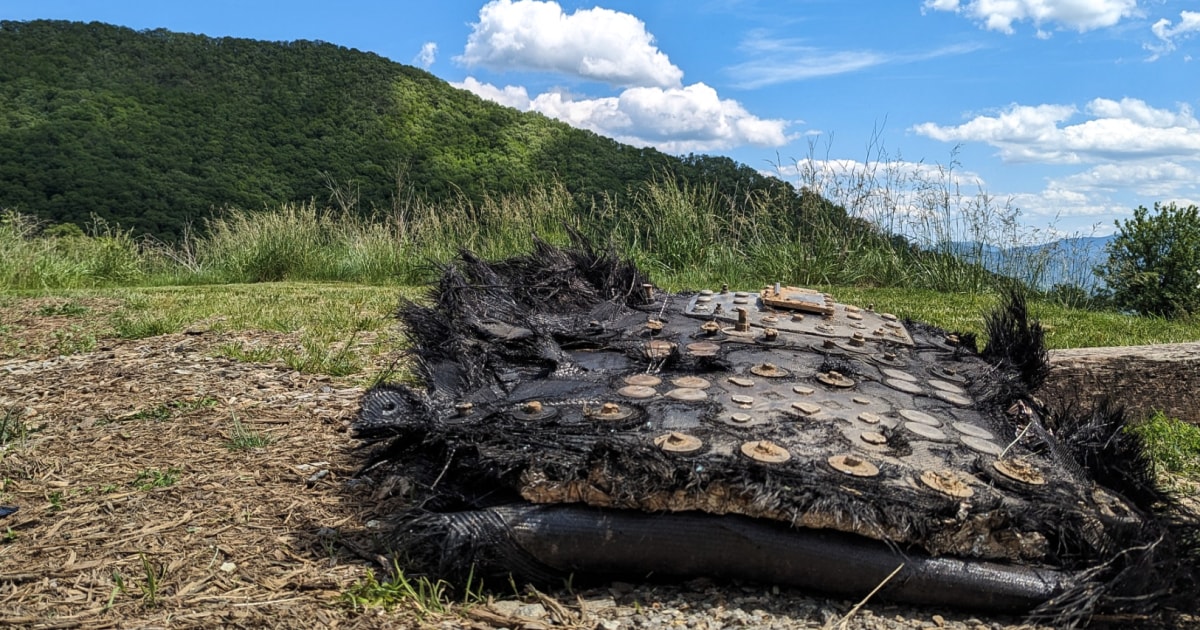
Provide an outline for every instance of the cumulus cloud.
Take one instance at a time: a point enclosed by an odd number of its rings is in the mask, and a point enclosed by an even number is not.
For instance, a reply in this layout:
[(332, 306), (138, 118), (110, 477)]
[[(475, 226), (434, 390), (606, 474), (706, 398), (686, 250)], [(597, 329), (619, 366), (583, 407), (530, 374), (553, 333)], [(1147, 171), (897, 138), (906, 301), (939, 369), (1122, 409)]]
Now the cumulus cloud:
[(414, 59), (413, 63), (427, 69), (435, 62), (438, 45), (434, 42), (427, 42), (422, 47), (420, 51)]
[(1152, 32), (1158, 39), (1158, 43), (1148, 44), (1144, 47), (1152, 53), (1148, 60), (1153, 61), (1175, 50), (1179, 41), (1200, 32), (1200, 12), (1186, 11), (1181, 11), (1179, 23), (1174, 24), (1169, 20), (1164, 18), (1157, 21), (1151, 28)]
[(1088, 103), (1083, 113), (1090, 118), (1073, 124), (1066, 124), (1080, 112), (1072, 105), (1048, 105), (1028, 106), (1015, 104), (994, 115), (982, 115), (958, 126), (944, 126), (933, 123), (922, 123), (911, 128), (916, 133), (944, 142), (984, 142), (997, 148), (1005, 160), (1074, 163), (1150, 157), (1194, 160), (1200, 153), (1200, 124), (1189, 106), (1181, 105), (1174, 111), (1152, 107), (1140, 99), (1125, 98), (1118, 101), (1099, 98)]
[(969, 0), (965, 2), (958, 0), (925, 0), (922, 10), (950, 11), (966, 16), (980, 23), (987, 29), (1009, 34), (1014, 33), (1013, 22), (1029, 21), (1037, 28), (1039, 36), (1043, 37), (1048, 34), (1040, 29), (1044, 25), (1055, 24), (1060, 27), (1081, 32), (1116, 25), (1121, 19), (1137, 15), (1137, 0)]
[(530, 98), (524, 88), (509, 86), (501, 88), (469, 78), (456, 86), (470, 91), (483, 98), (528, 111), (535, 111), (577, 127), (590, 130), (628, 144), (654, 147), (670, 153), (702, 152), (726, 149), (746, 144), (767, 147), (781, 146), (792, 140), (786, 132), (788, 121), (764, 119), (752, 115), (737, 101), (720, 98), (714, 89), (702, 83), (677, 88), (635, 87), (624, 90), (618, 96), (595, 98), (576, 95), (564, 90), (551, 91)]
[(1050, 181), (1052, 187), (1069, 189), (1086, 193), (1110, 193), (1130, 189), (1145, 198), (1160, 199), (1178, 194), (1182, 191), (1200, 192), (1200, 167), (1186, 165), (1175, 161), (1139, 160), (1140, 161), (1099, 164), (1085, 171)]
[(642, 21), (630, 14), (601, 8), (581, 9), (567, 15), (557, 2), (532, 0), (491, 0), (480, 10), (479, 22), (474, 24), (464, 52), (456, 60), (468, 66), (481, 66), (498, 70), (516, 69), (554, 72), (624, 87), (637, 86), (676, 88), (682, 85), (682, 71), (671, 63), (667, 55), (658, 49)]

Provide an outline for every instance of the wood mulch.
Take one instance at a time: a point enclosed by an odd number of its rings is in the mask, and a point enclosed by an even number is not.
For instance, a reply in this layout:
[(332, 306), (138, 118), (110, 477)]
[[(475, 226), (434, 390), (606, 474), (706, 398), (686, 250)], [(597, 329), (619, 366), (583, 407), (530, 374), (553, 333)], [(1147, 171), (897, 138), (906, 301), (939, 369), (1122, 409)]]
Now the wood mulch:
[[(0, 505), (17, 507), (19, 511), (0, 520), (0, 625), (36, 628), (104, 627), (411, 627), (417, 621), (411, 611), (355, 612), (340, 597), (374, 565), (349, 551), (355, 539), (368, 539), (379, 517), (372, 509), (380, 504), (347, 488), (361, 458), (345, 431), (363, 389), (346, 379), (295, 372), (281, 365), (243, 363), (219, 356), (216, 349), (226, 344), (288, 343), (287, 334), (262, 332), (171, 334), (139, 340), (99, 339), (91, 352), (50, 355), (66, 331), (94, 335), (95, 313), (116, 307), (101, 300), (88, 301), (89, 317), (32, 316), (46, 299), (26, 299), (0, 308), (5, 344), (0, 347), (0, 421), (30, 429), (0, 448)], [(239, 424), (243, 432), (270, 439), (266, 447), (231, 449)]]

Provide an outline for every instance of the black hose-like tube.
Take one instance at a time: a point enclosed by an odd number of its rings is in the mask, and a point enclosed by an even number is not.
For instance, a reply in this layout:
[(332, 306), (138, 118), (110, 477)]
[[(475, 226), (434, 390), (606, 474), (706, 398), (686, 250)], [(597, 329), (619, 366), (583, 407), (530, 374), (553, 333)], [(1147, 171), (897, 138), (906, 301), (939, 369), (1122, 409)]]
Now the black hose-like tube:
[[(795, 528), (740, 516), (693, 513), (653, 514), (572, 506), (511, 505), (488, 509), (492, 518), (467, 519), (476, 526), (502, 527), (506, 532), (474, 532), (503, 545), (512, 544), (519, 549), (491, 550), (510, 559), (519, 554), (564, 574), (603, 576), (717, 577), (743, 579), (802, 588), (856, 598), (868, 594), (901, 564), (905, 566), (879, 591), (878, 598), (919, 605), (947, 606), (985, 611), (1015, 613), (1028, 611), (1064, 590), (1070, 575), (1061, 571), (899, 552), (881, 542), (838, 532)], [(459, 535), (467, 534), (458, 524)]]

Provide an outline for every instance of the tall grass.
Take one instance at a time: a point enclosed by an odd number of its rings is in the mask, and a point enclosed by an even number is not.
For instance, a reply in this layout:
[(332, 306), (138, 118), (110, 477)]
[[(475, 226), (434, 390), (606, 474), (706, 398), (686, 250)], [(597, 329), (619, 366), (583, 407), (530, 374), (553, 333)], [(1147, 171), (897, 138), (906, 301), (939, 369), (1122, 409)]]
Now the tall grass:
[(174, 245), (138, 238), (97, 221), (89, 235), (64, 235), (43, 228), (27, 216), (7, 211), (0, 222), (0, 288), (25, 289), (285, 281), (323, 281), (416, 285), (433, 279), (436, 266), (466, 247), (489, 259), (528, 252), (535, 236), (558, 245), (568, 242), (573, 231), (634, 260), (664, 286), (686, 289), (717, 285), (755, 286), (772, 281), (819, 286), (894, 286), (960, 292), (986, 292), (1006, 281), (997, 271), (1036, 287), (1046, 261), (1027, 258), (988, 259), (997, 239), (1007, 240), (1008, 251), (1023, 238), (1014, 210), (983, 195), (961, 194), (952, 168), (905, 171), (902, 162), (838, 171), (811, 161), (796, 165), (801, 194), (784, 199), (756, 190), (732, 198), (706, 182), (682, 182), (664, 176), (638, 186), (623, 205), (603, 198), (583, 212), (563, 185), (553, 184), (522, 194), (491, 198), (477, 205), (462, 199), (432, 205), (409, 195), (386, 212), (362, 212), (348, 200), (329, 210), (312, 203), (288, 204), (266, 211), (227, 210), (216, 215)]

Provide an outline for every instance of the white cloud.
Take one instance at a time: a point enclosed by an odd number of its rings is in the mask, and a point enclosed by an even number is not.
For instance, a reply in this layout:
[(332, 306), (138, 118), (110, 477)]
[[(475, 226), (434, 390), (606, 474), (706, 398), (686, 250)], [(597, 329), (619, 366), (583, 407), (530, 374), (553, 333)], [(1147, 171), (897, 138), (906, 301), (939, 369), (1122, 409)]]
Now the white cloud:
[(1121, 19), (1137, 15), (1137, 0), (971, 0), (964, 2), (957, 0), (926, 0), (923, 5), (924, 10), (949, 11), (964, 15), (981, 23), (987, 29), (1009, 34), (1014, 33), (1013, 22), (1030, 21), (1038, 30), (1038, 37), (1045, 37), (1049, 34), (1040, 27), (1045, 24), (1056, 24), (1061, 27), (1081, 32), (1116, 25)]
[(413, 63), (427, 69), (435, 62), (438, 47), (435, 42), (427, 42), (422, 47), (420, 51), (414, 59)]
[(1200, 166), (1190, 166), (1173, 161), (1139, 160), (1140, 161), (1099, 164), (1088, 170), (1050, 181), (1053, 186), (1091, 193), (1096, 192), (1112, 193), (1131, 189), (1142, 197), (1158, 200), (1176, 195), (1189, 190), (1200, 194)]
[(682, 85), (682, 71), (670, 62), (668, 56), (657, 48), (644, 23), (633, 15), (602, 8), (580, 9), (567, 16), (558, 3), (533, 0), (493, 0), (482, 7), (464, 51), (456, 60), (468, 66), (483, 66), (498, 70), (514, 69), (552, 72), (604, 82), (617, 86), (650, 86), (664, 88), (676, 88)]
[(750, 89), (806, 79), (849, 73), (884, 64), (912, 63), (949, 55), (969, 53), (979, 49), (979, 45), (956, 45), (918, 53), (885, 53), (869, 50), (830, 51), (806, 45), (801, 40), (773, 38), (760, 31), (754, 33), (740, 45), (741, 51), (749, 56), (751, 60), (726, 68), (728, 74), (736, 78), (738, 87)]
[(470, 76), (465, 78), (463, 82), (451, 82), (452, 86), (469, 91), (484, 99), (506, 106), (515, 108), (524, 111), (529, 111), (531, 100), (526, 89), (519, 86), (507, 86), (500, 88), (493, 85), (481, 82)]
[(1181, 11), (1179, 24), (1172, 25), (1171, 21), (1164, 18), (1157, 21), (1151, 28), (1154, 35), (1159, 39), (1159, 43), (1144, 45), (1152, 54), (1148, 61), (1154, 61), (1176, 49), (1178, 40), (1184, 39), (1200, 32), (1200, 12), (1186, 11)]
[(911, 129), (916, 133), (944, 142), (983, 142), (998, 148), (1005, 160), (1073, 163), (1149, 157), (1195, 160), (1200, 156), (1200, 123), (1188, 105), (1180, 105), (1176, 111), (1155, 108), (1138, 99), (1125, 98), (1121, 100), (1095, 99), (1085, 107), (1085, 114), (1092, 118), (1073, 124), (1063, 124), (1080, 112), (1072, 105), (1010, 106), (997, 115), (982, 115), (958, 126), (943, 126), (932, 123), (918, 124)]
[(456, 86), (470, 91), (483, 98), (528, 111), (535, 111), (577, 127), (589, 130), (635, 146), (653, 146), (669, 153), (708, 152), (746, 144), (767, 147), (782, 146), (792, 139), (787, 133), (788, 121), (757, 118), (736, 101), (720, 98), (715, 90), (701, 82), (680, 88), (636, 87), (628, 89), (613, 97), (591, 98), (574, 95), (564, 90), (546, 92), (530, 99), (524, 88), (510, 86), (500, 88), (469, 78)]

